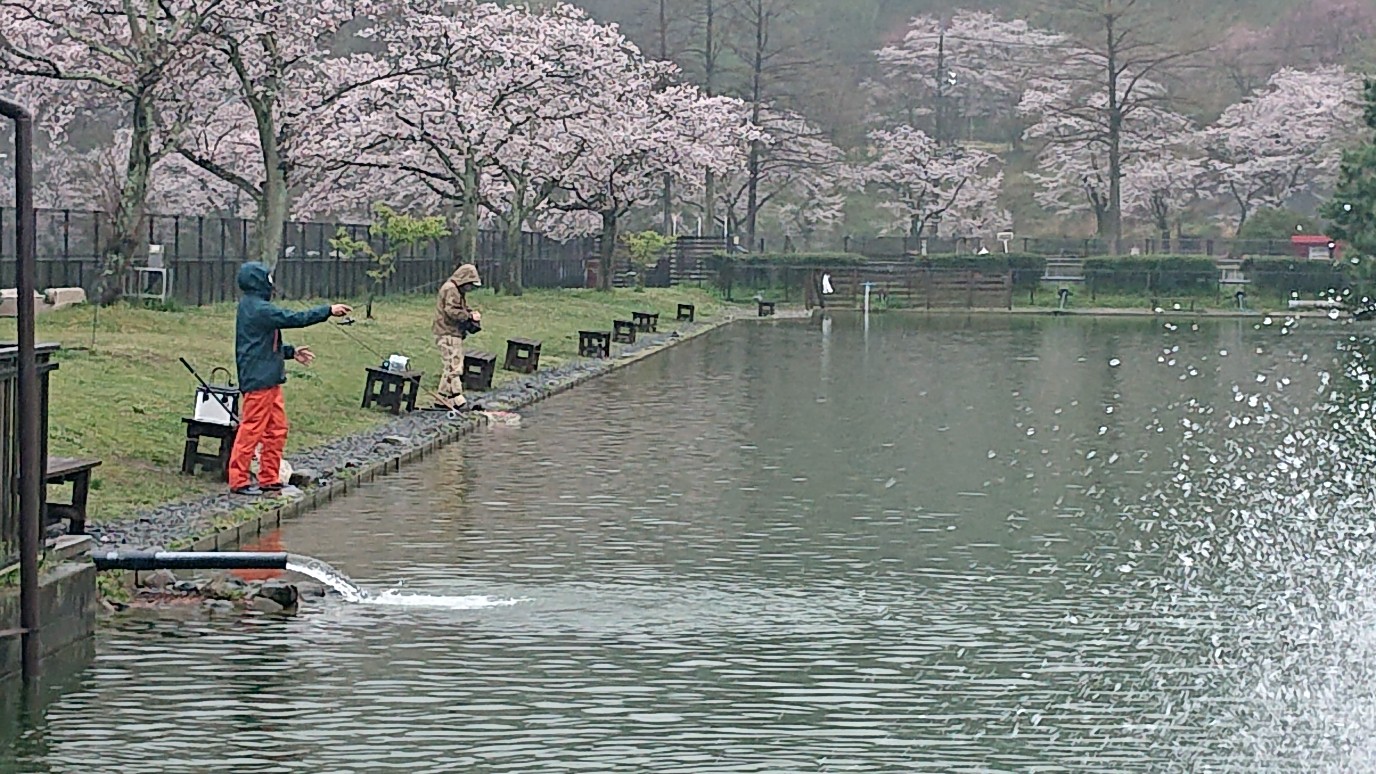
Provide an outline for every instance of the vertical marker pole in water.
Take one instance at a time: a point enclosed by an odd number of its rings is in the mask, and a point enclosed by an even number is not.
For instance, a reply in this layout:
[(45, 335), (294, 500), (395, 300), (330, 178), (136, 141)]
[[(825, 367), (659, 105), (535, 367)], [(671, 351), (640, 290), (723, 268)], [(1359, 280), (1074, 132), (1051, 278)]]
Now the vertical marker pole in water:
[(867, 281), (864, 285), (863, 318), (863, 329), (866, 336), (868, 335), (870, 319), (869, 320), (870, 310), (870, 302), (872, 283)]
[(822, 319), (821, 326), (822, 341), (821, 342), (821, 374), (822, 382), (826, 384), (829, 380), (830, 362), (830, 343), (832, 328), (832, 321), (830, 317), (824, 315)]

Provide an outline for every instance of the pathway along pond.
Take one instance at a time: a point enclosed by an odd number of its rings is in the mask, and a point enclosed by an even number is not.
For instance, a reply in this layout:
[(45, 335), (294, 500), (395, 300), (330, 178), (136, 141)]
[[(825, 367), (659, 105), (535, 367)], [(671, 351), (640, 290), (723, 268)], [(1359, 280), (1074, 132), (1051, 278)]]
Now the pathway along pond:
[(325, 559), (392, 603), (314, 602), (299, 619), (123, 618), (101, 628), (97, 660), (14, 744), (3, 772), (738, 772), (1368, 770), (1376, 763), (1372, 454), (1371, 329), (1326, 322), (1189, 321), (882, 317), (793, 324), (734, 325), (531, 409), (520, 428), (495, 428), (286, 528), (285, 548)]

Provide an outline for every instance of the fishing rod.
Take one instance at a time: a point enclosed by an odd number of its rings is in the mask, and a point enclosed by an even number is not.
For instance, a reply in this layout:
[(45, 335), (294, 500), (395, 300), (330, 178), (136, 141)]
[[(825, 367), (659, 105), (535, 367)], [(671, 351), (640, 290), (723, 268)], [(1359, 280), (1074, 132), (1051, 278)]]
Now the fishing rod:
[[(365, 351), (385, 363), (389, 356), (371, 346), (348, 328), (357, 322), (351, 315), (341, 320), (332, 320), (329, 326), (343, 335)], [(418, 383), (419, 390), (436, 405), (443, 405), (447, 403), (436, 391)], [(448, 418), (457, 419), (461, 412), (459, 409), (448, 409)], [(297, 305), (310, 303), (303, 299), (292, 299), (292, 303)], [(427, 284), (431, 286), (439, 285), (448, 279)], [(426, 286), (417, 286), (416, 290), (420, 289)], [(474, 405), (468, 402), (468, 406)]]
[(198, 373), (185, 357), (179, 357), (178, 359), (200, 384), (208, 394), (215, 398), (218, 403), (223, 407), (235, 423), (240, 423), (240, 418), (236, 411), (232, 408), (230, 401), (212, 388)]

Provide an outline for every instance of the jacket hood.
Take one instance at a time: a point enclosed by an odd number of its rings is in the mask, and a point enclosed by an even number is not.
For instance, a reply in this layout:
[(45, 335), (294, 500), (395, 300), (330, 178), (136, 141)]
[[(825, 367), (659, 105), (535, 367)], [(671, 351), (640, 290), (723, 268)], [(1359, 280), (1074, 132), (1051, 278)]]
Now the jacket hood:
[(461, 285), (471, 283), (477, 286), (481, 286), (478, 270), (474, 264), (463, 264), (454, 272), (450, 279), (457, 285)]
[(268, 267), (260, 262), (247, 262), (239, 270), (237, 276), (237, 282), (240, 289), (244, 292), (264, 298), (270, 298), (273, 288)]

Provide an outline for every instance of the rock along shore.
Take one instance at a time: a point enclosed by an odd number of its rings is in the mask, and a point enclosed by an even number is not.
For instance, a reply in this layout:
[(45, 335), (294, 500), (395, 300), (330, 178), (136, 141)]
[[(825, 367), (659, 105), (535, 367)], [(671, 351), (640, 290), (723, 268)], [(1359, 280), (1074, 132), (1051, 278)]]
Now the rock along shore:
[[(87, 526), (98, 547), (111, 548), (172, 549), (194, 545), (197, 550), (213, 550), (230, 545), (325, 503), (355, 487), (420, 458), (486, 424), (486, 416), (472, 412), (451, 420), (444, 412), (416, 412), (396, 417), (370, 430), (347, 436), (315, 448), (288, 455), (299, 492), (276, 498), (247, 498), (223, 492), (190, 500), (167, 503), (123, 518)], [(638, 336), (634, 344), (615, 346), (609, 359), (579, 359), (556, 368), (523, 377), (488, 393), (470, 396), (470, 400), (489, 411), (516, 411), (654, 353), (737, 320), (760, 318), (730, 309), (720, 317), (707, 321), (683, 324), (672, 330)], [(788, 320), (808, 317), (807, 313), (781, 310), (777, 316), (766, 320)]]

